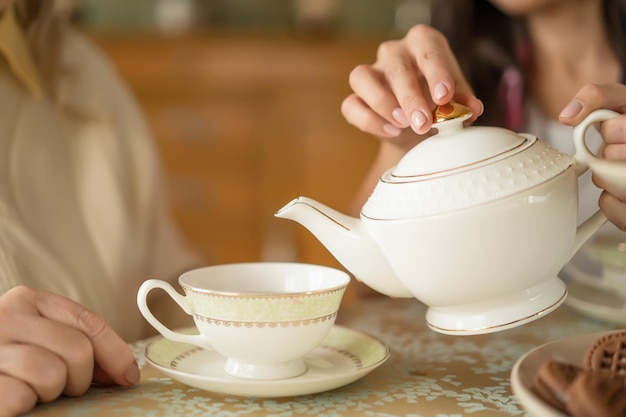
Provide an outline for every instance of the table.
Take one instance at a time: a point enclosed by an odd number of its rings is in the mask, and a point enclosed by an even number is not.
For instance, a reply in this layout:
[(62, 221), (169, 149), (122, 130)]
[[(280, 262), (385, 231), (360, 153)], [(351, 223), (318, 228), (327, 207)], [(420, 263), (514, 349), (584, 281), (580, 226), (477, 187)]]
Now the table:
[(141, 353), (150, 339), (131, 344), (142, 371), (141, 381), (135, 386), (128, 388), (113, 387), (91, 388), (87, 394), (79, 398), (62, 398), (52, 403), (38, 406), (30, 415), (38, 417), (49, 416), (149, 416), (263, 416), (286, 417), (299, 416), (448, 417), (471, 416), (525, 416), (525, 412), (512, 393), (510, 385), (510, 372), (516, 360), (534, 347), (555, 339), (589, 332), (616, 329), (615, 325), (583, 316), (565, 305), (548, 315), (526, 325), (494, 334), (475, 336), (447, 336), (430, 331), (424, 322), (425, 306), (416, 300), (372, 297), (342, 307), (337, 320), (338, 324), (369, 333), (391, 346), (391, 356), (384, 364), (360, 380), (329, 392), (292, 398), (260, 399), (218, 395), (186, 386), (165, 376), (146, 362)]

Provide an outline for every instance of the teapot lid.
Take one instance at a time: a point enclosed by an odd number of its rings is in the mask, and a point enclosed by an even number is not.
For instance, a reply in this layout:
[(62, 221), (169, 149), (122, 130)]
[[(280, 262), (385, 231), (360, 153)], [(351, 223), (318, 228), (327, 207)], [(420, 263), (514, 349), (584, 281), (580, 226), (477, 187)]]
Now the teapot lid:
[(438, 107), (434, 113), (435, 122), (432, 126), (438, 129), (438, 133), (432, 136), (410, 150), (392, 170), (390, 176), (391, 181), (397, 180), (401, 182), (411, 178), (435, 174), (441, 174), (491, 159), (517, 149), (529, 140), (525, 137), (503, 128), (475, 126), (464, 128), (463, 124), (472, 114), (470, 109), (457, 103), (452, 102), (446, 105)]
[(362, 216), (372, 219), (403, 219), (434, 215), (475, 206), (523, 191), (549, 180), (572, 166), (574, 159), (554, 149), (534, 136), (526, 133), (518, 134), (503, 128), (489, 127), (463, 127), (463, 122), (471, 116), (471, 110), (457, 104), (446, 106), (441, 106), (435, 114), (435, 126), (439, 132), (418, 144), (405, 155), (397, 165), (384, 173), (361, 211)]

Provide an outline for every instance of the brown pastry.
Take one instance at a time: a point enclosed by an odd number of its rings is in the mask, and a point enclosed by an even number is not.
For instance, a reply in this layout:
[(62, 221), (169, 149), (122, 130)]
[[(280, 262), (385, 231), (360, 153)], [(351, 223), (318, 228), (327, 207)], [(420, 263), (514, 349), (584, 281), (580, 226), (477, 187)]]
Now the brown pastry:
[(584, 369), (593, 372), (604, 370), (608, 371), (611, 375), (615, 376), (619, 375), (626, 376), (626, 331), (621, 331), (608, 334), (598, 339), (587, 351), (584, 358), (583, 365)]
[(533, 386), (535, 393), (546, 402), (555, 408), (564, 412), (567, 412), (565, 404), (567, 400), (567, 391), (569, 387), (580, 373), (584, 370), (573, 364), (555, 360), (549, 360), (542, 363), (538, 370)]
[(613, 376), (610, 371), (603, 370), (593, 372), (589, 371), (581, 372), (567, 390), (567, 397), (566, 408), (570, 415), (574, 417), (626, 417), (626, 391), (623, 376)]

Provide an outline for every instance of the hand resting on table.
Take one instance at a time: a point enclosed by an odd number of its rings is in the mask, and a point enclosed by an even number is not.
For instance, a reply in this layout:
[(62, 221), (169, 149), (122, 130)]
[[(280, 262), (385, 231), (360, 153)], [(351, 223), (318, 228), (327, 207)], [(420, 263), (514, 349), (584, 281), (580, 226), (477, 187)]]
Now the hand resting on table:
[(101, 317), (77, 303), (58, 295), (22, 286), (13, 288), (0, 297), (0, 416), (12, 416), (27, 412), (39, 402), (50, 402), (61, 395), (76, 396), (84, 394), (92, 383), (107, 384), (132, 385), (139, 380), (139, 371), (134, 357), (128, 346), (104, 321)]

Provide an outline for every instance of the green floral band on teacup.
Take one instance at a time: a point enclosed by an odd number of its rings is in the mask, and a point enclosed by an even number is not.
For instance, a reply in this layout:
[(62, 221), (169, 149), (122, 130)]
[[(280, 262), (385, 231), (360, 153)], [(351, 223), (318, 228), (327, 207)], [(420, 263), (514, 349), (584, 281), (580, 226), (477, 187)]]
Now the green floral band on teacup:
[(283, 295), (275, 297), (267, 296), (250, 296), (201, 293), (190, 293), (194, 315), (222, 322), (252, 322), (256, 323), (279, 322), (292, 322), (312, 320), (325, 317), (336, 313), (346, 287), (330, 291), (308, 294)]

